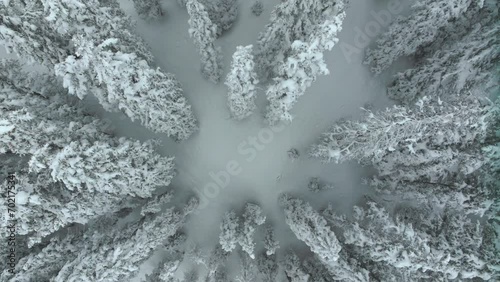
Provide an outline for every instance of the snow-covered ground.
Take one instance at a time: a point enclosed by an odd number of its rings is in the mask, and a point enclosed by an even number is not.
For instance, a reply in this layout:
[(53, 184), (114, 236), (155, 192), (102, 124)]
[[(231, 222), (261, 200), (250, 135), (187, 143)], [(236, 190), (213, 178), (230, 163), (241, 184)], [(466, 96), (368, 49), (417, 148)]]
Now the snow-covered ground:
[[(112, 121), (118, 134), (143, 140), (156, 138), (163, 141), (158, 149), (162, 154), (175, 156), (178, 174), (171, 185), (179, 194), (202, 193), (202, 209), (190, 219), (187, 225), (189, 240), (211, 249), (218, 240), (219, 226), (223, 213), (232, 208), (241, 210), (245, 202), (252, 201), (261, 205), (270, 221), (274, 223), (281, 246), (299, 243), (284, 222), (282, 212), (277, 202), (278, 194), (289, 191), (309, 201), (318, 209), (332, 202), (340, 212), (347, 213), (367, 190), (360, 182), (364, 169), (355, 163), (342, 165), (324, 164), (307, 156), (307, 149), (333, 121), (343, 117), (356, 118), (362, 112), (358, 109), (367, 103), (372, 103), (376, 109), (388, 104), (382, 79), (373, 77), (362, 63), (362, 52), (348, 59), (338, 45), (326, 57), (331, 74), (319, 78), (299, 101), (292, 112), (295, 118), (291, 125), (272, 130), (266, 127), (263, 117), (266, 103), (265, 89), (261, 89), (258, 100), (259, 112), (243, 122), (231, 121), (226, 104), (226, 88), (223, 83), (215, 85), (202, 78), (198, 53), (188, 34), (188, 14), (173, 1), (163, 1), (167, 17), (160, 23), (138, 22), (138, 32), (150, 45), (158, 65), (163, 69), (176, 75), (183, 85), (184, 92), (190, 102), (199, 121), (200, 130), (187, 141), (177, 144), (165, 136), (155, 134), (119, 114), (106, 113), (91, 97), (85, 102), (101, 116)], [(265, 11), (259, 18), (251, 14), (250, 7), (253, 1), (241, 1), (238, 21), (232, 29), (217, 41), (224, 53), (225, 73), (227, 73), (232, 54), (238, 45), (256, 44), (258, 34), (268, 22), (271, 10), (278, 0), (265, 1)], [(354, 46), (355, 28), (365, 29), (367, 22), (374, 20), (369, 11), (378, 11), (385, 8), (385, 1), (362, 0), (351, 2), (339, 39)], [(335, 185), (335, 189), (317, 194), (309, 192), (306, 185), (311, 177), (318, 177)], [(236, 173), (229, 178), (227, 187), (214, 191), (214, 179), (210, 176), (219, 172), (227, 173), (228, 163)], [(293, 162), (287, 157), (287, 151), (291, 148), (299, 149), (301, 156)], [(123, 7), (131, 16), (136, 16), (131, 2), (123, 1)], [(257, 150), (250, 145), (253, 139), (257, 144)]]

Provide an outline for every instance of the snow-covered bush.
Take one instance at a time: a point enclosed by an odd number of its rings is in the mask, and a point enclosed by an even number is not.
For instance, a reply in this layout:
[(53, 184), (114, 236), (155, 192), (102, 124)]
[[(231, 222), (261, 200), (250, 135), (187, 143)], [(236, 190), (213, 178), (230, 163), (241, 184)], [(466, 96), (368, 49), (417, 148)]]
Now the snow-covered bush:
[(327, 190), (334, 189), (334, 185), (327, 183), (326, 183), (319, 178), (317, 177), (313, 177), (309, 179), (308, 187), (309, 191), (313, 192), (314, 193), (323, 192), (321, 191)]
[(292, 162), (299, 158), (300, 156), (300, 154), (298, 150), (294, 148), (292, 148), (287, 151), (288, 158), (289, 157), (292, 161)]
[(252, 4), (251, 9), (252, 13), (256, 16), (260, 16), (262, 13), (264, 9), (264, 6), (262, 2), (263, 1), (257, 0)]

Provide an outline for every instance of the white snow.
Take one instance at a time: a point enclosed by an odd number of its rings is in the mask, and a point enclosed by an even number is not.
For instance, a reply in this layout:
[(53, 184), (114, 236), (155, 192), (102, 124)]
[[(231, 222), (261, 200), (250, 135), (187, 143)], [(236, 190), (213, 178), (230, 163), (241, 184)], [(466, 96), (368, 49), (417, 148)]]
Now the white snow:
[(20, 191), (16, 194), (15, 199), (16, 203), (20, 205), (24, 205), (28, 202), (29, 196), (30, 195), (26, 192), (24, 191)]
[(7, 133), (13, 130), (15, 127), (6, 120), (0, 120), (0, 135), (6, 134)]

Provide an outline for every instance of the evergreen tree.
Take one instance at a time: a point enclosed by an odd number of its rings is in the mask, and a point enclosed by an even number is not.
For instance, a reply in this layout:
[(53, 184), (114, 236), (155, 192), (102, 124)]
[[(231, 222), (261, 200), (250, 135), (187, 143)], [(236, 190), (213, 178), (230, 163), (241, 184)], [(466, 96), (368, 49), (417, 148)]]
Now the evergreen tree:
[(69, 93), (77, 96), (81, 99), (89, 93), (95, 94), (106, 110), (111, 111), (121, 110), (133, 120), (139, 120), (143, 125), (156, 132), (165, 133), (177, 140), (187, 139), (197, 128), (195, 119), (190, 108), (182, 94), (180, 85), (173, 75), (164, 73), (152, 67), (153, 59), (152, 55), (141, 38), (130, 32), (132, 26), (131, 22), (120, 9), (114, 0), (100, 2), (96, 0), (84, 1), (33, 1), (13, 1), (0, 6), (9, 15), (6, 19), (6, 28), (1, 31), (0, 39), (8, 48), (23, 57), (27, 57), (41, 63), (48, 63), (49, 67), (55, 66), (57, 76), (63, 77), (65, 87), (69, 89)]
[(323, 264), (319, 261), (317, 257), (313, 256), (310, 256), (303, 261), (302, 266), (302, 267), (306, 273), (307, 272), (310, 276), (310, 281), (320, 282), (337, 281), (350, 281), (350, 277), (346, 277), (347, 279), (343, 280), (345, 279), (333, 280), (333, 279), (329, 272)]
[(463, 97), (450, 103), (442, 103), (426, 98), (419, 101), (416, 108), (412, 109), (396, 106), (376, 113), (366, 110), (366, 117), (360, 121), (342, 121), (335, 124), (329, 132), (323, 134), (320, 144), (313, 146), (311, 152), (312, 156), (319, 157), (328, 162), (332, 161), (339, 162), (356, 159), (364, 163), (378, 163), (387, 154), (391, 152), (397, 152), (405, 148), (413, 154), (426, 148), (430, 150), (435, 146), (464, 146), (483, 141), (487, 132), (488, 121), (486, 115), (490, 107), (481, 104), (479, 99), (472, 97)]
[(178, 141), (187, 139), (197, 128), (196, 121), (186, 100), (182, 95), (181, 85), (173, 75), (164, 73), (159, 69), (150, 68), (145, 60), (141, 60), (133, 53), (128, 54), (114, 51), (115, 46), (122, 44), (117, 38), (109, 39), (96, 46), (94, 43), (83, 38), (77, 39), (73, 39), (78, 49), (77, 56), (69, 56), (65, 62), (56, 65), (56, 74), (63, 77), (65, 86), (71, 94), (83, 99), (93, 87), (95, 76), (105, 91), (96, 91), (95, 95), (106, 110), (111, 111), (120, 110), (133, 120), (139, 120), (141, 124), (154, 131), (164, 133)]
[(288, 281), (293, 282), (308, 282), (310, 278), (309, 274), (305, 272), (305, 269), (303, 269), (300, 259), (298, 257), (293, 251), (290, 250), (286, 252), (284, 260), (282, 264), (283, 264), (285, 273), (288, 279)]
[[(182, 227), (185, 221), (185, 215), (173, 208), (169, 208), (162, 213), (155, 216), (147, 216), (142, 218), (136, 222), (128, 224), (121, 229), (112, 229), (106, 234), (97, 240), (91, 240), (86, 246), (76, 259), (68, 261), (53, 281), (85, 281), (89, 280), (96, 281), (125, 281), (129, 279), (138, 272), (140, 264), (151, 256), (154, 251), (159, 247), (163, 245), (163, 242), (171, 236), (176, 235), (177, 231)], [(170, 270), (172, 265), (167, 263), (164, 268)]]
[(320, 258), (323, 263), (328, 264), (334, 263), (339, 257), (338, 253), (341, 251), (341, 246), (335, 235), (328, 226), (325, 219), (307, 203), (299, 199), (293, 198), (287, 195), (282, 195), (280, 198), (280, 205), (284, 207), (285, 217), (286, 222), (298, 239), (302, 241)]
[(0, 5), (0, 44), (4, 45), (8, 53), (14, 53), (21, 57), (26, 59), (31, 62), (38, 62), (43, 64), (52, 65), (64, 60), (70, 53), (69, 42), (68, 38), (66, 38), (53, 31), (51, 24), (45, 20), (44, 6), (41, 1), (22, 1), (17, 0), (13, 1), (3, 1)]
[(185, 282), (195, 282), (199, 281), (199, 275), (198, 271), (195, 270), (197, 269), (193, 269), (185, 273), (182, 281)]
[(147, 214), (155, 214), (160, 212), (164, 206), (172, 200), (173, 196), (173, 191), (171, 190), (163, 194), (157, 196), (149, 200), (141, 209), (141, 216), (145, 216)]
[(463, 94), (471, 92), (479, 96), (494, 92), (499, 86), (497, 78), (500, 74), (495, 62), (500, 59), (500, 19), (493, 14), (498, 12), (498, 6), (496, 12), (486, 9), (481, 13), (474, 15), (488, 19), (485, 23), (477, 24), (472, 28), (463, 28), (469, 31), (457, 40), (449, 40), (444, 43), (442, 48), (431, 55), (420, 57), (415, 67), (396, 74), (391, 82), (387, 93), (390, 98), (405, 104), (410, 104), (422, 96), (439, 96), (445, 101), (449, 95)]
[[(198, 0), (204, 6), (208, 16), (210, 20), (216, 27), (216, 37), (220, 37), (223, 33), (231, 28), (235, 21), (237, 17), (238, 13), (238, 0)], [(178, 4), (183, 7), (186, 7), (188, 0), (177, 0)]]
[(381, 262), (419, 276), (423, 273), (431, 273), (440, 280), (449, 279), (471, 279), (477, 277), (487, 280), (491, 278), (495, 266), (490, 264), (493, 257), (491, 256), (494, 246), (483, 244), (483, 231), (479, 222), (475, 222), (460, 214), (451, 214), (446, 212), (441, 215), (433, 216), (430, 211), (420, 210), (402, 215), (397, 213), (394, 220), (385, 209), (371, 202), (366, 210), (356, 207), (354, 215), (355, 222), (349, 223), (344, 223), (344, 233), (345, 243), (354, 246), (358, 252), (375, 262)]
[(159, 0), (134, 0), (134, 5), (137, 12), (140, 17), (146, 20), (157, 20), (162, 17), (164, 13), (162, 10)]
[[(90, 220), (106, 213), (118, 211), (127, 199), (116, 195), (105, 193), (83, 193), (69, 191), (62, 183), (54, 183), (48, 173), (29, 173), (25, 170), (16, 171), (17, 190), (16, 188), (16, 204), (17, 226), (16, 231), (18, 235), (26, 235), (28, 239), (28, 246), (31, 247), (35, 244), (41, 242), (41, 239), (73, 223), (85, 224)], [(7, 213), (7, 206), (2, 206), (0, 209), (3, 213)], [(1, 226), (6, 228), (7, 224)]]
[(215, 47), (214, 42), (217, 37), (217, 29), (216, 25), (212, 23), (205, 8), (205, 6), (196, 0), (189, 0), (186, 5), (190, 17), (188, 22), (190, 27), (189, 29), (189, 33), (200, 53), (202, 65), (202, 75), (214, 83), (218, 83), (222, 74), (222, 57), (220, 47)]
[(257, 75), (254, 70), (254, 58), (252, 54), (252, 44), (247, 46), (238, 46), (236, 51), (233, 55), (233, 60), (231, 64), (231, 70), (226, 78), (225, 84), (228, 88), (228, 106), (232, 117), (238, 120), (243, 119), (251, 115), (256, 108), (255, 102), (256, 96), (256, 86), (258, 83)]
[(397, 106), (378, 113), (367, 112), (366, 118), (361, 121), (346, 121), (335, 124), (329, 132), (324, 134), (321, 143), (313, 147), (311, 154), (324, 160), (340, 162), (355, 159), (364, 164), (374, 165), (378, 172), (371, 184), (379, 189), (384, 190), (420, 201), (432, 199), (436, 205), (448, 205), (458, 209), (465, 209), (469, 212), (483, 215), (491, 204), (491, 189), (480, 183), (481, 168), (485, 161), (481, 148), (481, 143), (485, 142), (492, 118), (491, 105), (482, 104), (480, 100), (474, 97), (451, 100), (447, 103), (425, 99), (419, 101), (417, 108), (411, 109)]
[(226, 281), (227, 277), (226, 276), (227, 274), (225, 268), (224, 268), (227, 262), (228, 257), (230, 253), (224, 250), (221, 244), (217, 244), (215, 248), (208, 257), (206, 264), (208, 271), (208, 281), (218, 281), (217, 279), (218, 277), (222, 279), (222, 282)]
[(32, 248), (29, 254), (18, 261), (15, 268), (15, 275), (10, 275), (6, 270), (1, 274), (0, 279), (3, 281), (15, 282), (36, 281), (52, 281), (67, 262), (73, 260), (78, 257), (80, 251), (84, 248), (86, 243), (101, 236), (109, 226), (116, 224), (117, 218), (113, 216), (104, 216), (92, 222), (86, 230), (79, 232), (73, 232), (64, 237), (53, 237), (48, 244), (40, 249)]
[(344, 17), (342, 15), (344, 8), (342, 1), (310, 0), (305, 1), (299, 0), (292, 0), (278, 4), (272, 12), (270, 22), (266, 27), (266, 30), (259, 35), (256, 53), (257, 62), (257, 66), (262, 79), (265, 80), (276, 77), (280, 72), (277, 68), (281, 66), (292, 53), (292, 44), (297, 40), (304, 42), (308, 41), (319, 25), (338, 16)]
[[(238, 282), (253, 282), (258, 278), (257, 274), (258, 272), (256, 263), (254, 262), (254, 258), (253, 258), (246, 253), (242, 252), (239, 252), (239, 258), (241, 262), (241, 268), (238, 275), (236, 276), (235, 281)], [(253, 252), (252, 255), (253, 257)]]
[[(289, 52), (282, 62), (279, 63), (278, 74), (273, 83), (267, 90), (266, 95), (269, 102), (266, 117), (267, 121), (271, 124), (275, 124), (281, 121), (292, 122), (292, 117), (290, 111), (300, 96), (304, 95), (306, 90), (315, 81), (317, 76), (321, 74), (325, 75), (329, 73), (322, 54), (327, 50), (331, 50), (338, 40), (335, 35), (341, 30), (344, 13), (340, 13), (331, 19), (319, 24), (315, 29), (311, 31), (310, 36), (303, 41), (297, 40), (291, 44)], [(261, 58), (262, 54), (258, 54), (256, 58)]]
[(279, 274), (279, 267), (276, 256), (275, 254), (270, 255), (263, 253), (262, 253), (257, 256), (256, 261), (258, 271), (263, 282), (274, 282), (279, 280), (277, 278)]
[(255, 243), (253, 237), (256, 230), (256, 227), (261, 225), (265, 222), (266, 218), (263, 214), (262, 209), (257, 204), (246, 203), (243, 215), (244, 219), (239, 241), (238, 241), (241, 246), (243, 251), (247, 253), (251, 259), (255, 259), (254, 251)]
[[(104, 124), (83, 112), (80, 108), (67, 104), (68, 99), (55, 93), (50, 96), (45, 96), (12, 77), (15, 73), (2, 73), (0, 77), (0, 110), (5, 128), (0, 136), (1, 153), (9, 152), (22, 155), (31, 154), (30, 169), (34, 171), (49, 170), (54, 181), (60, 181), (70, 190), (95, 192), (145, 197), (149, 197), (156, 187), (169, 184), (173, 176), (173, 165), (172, 158), (161, 157), (154, 152), (154, 143), (150, 142), (142, 143), (124, 138), (115, 138), (103, 132)], [(8, 64), (12, 68), (17, 66)]]
[(240, 235), (240, 231), (239, 220), (234, 211), (230, 211), (225, 213), (223, 220), (220, 226), (221, 232), (219, 236), (219, 242), (225, 252), (230, 252), (236, 248)]
[(208, 9), (208, 13), (211, 20), (217, 27), (217, 37), (219, 37), (225, 32), (231, 28), (236, 20), (238, 13), (238, 0), (206, 0), (202, 2)]
[(181, 262), (182, 258), (179, 254), (169, 254), (163, 258), (160, 262), (157, 268), (150, 274), (146, 276), (146, 282), (167, 282), (174, 281), (175, 274)]
[(269, 256), (274, 255), (279, 247), (279, 242), (276, 238), (274, 230), (269, 224), (266, 228), (264, 242), (264, 246), (266, 250), (266, 255)]
[(389, 29), (380, 36), (376, 41), (377, 45), (376, 48), (367, 50), (365, 64), (370, 64), (373, 72), (378, 74), (387, 68), (396, 60), (402, 56), (407, 56), (415, 54), (419, 49), (431, 44), (441, 34), (440, 31), (448, 25), (451, 25), (469, 9), (471, 9), (476, 5), (483, 6), (484, 1), (480, 1), (475, 4), (475, 1), (469, 0), (419, 0), (412, 5), (411, 14), (405, 17), (400, 16), (390, 25)]

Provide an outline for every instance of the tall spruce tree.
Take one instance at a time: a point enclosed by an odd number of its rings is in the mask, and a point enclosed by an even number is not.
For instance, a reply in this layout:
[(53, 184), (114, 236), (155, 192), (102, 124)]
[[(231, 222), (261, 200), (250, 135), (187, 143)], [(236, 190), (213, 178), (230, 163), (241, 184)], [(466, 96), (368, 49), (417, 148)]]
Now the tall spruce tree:
[(217, 27), (210, 19), (204, 5), (197, 0), (189, 0), (187, 3), (187, 9), (190, 17), (188, 22), (190, 27), (189, 30), (189, 34), (199, 51), (201, 57), (202, 71), (203, 76), (214, 83), (218, 83), (222, 74), (222, 56), (220, 47), (215, 47), (214, 42), (217, 37)]

